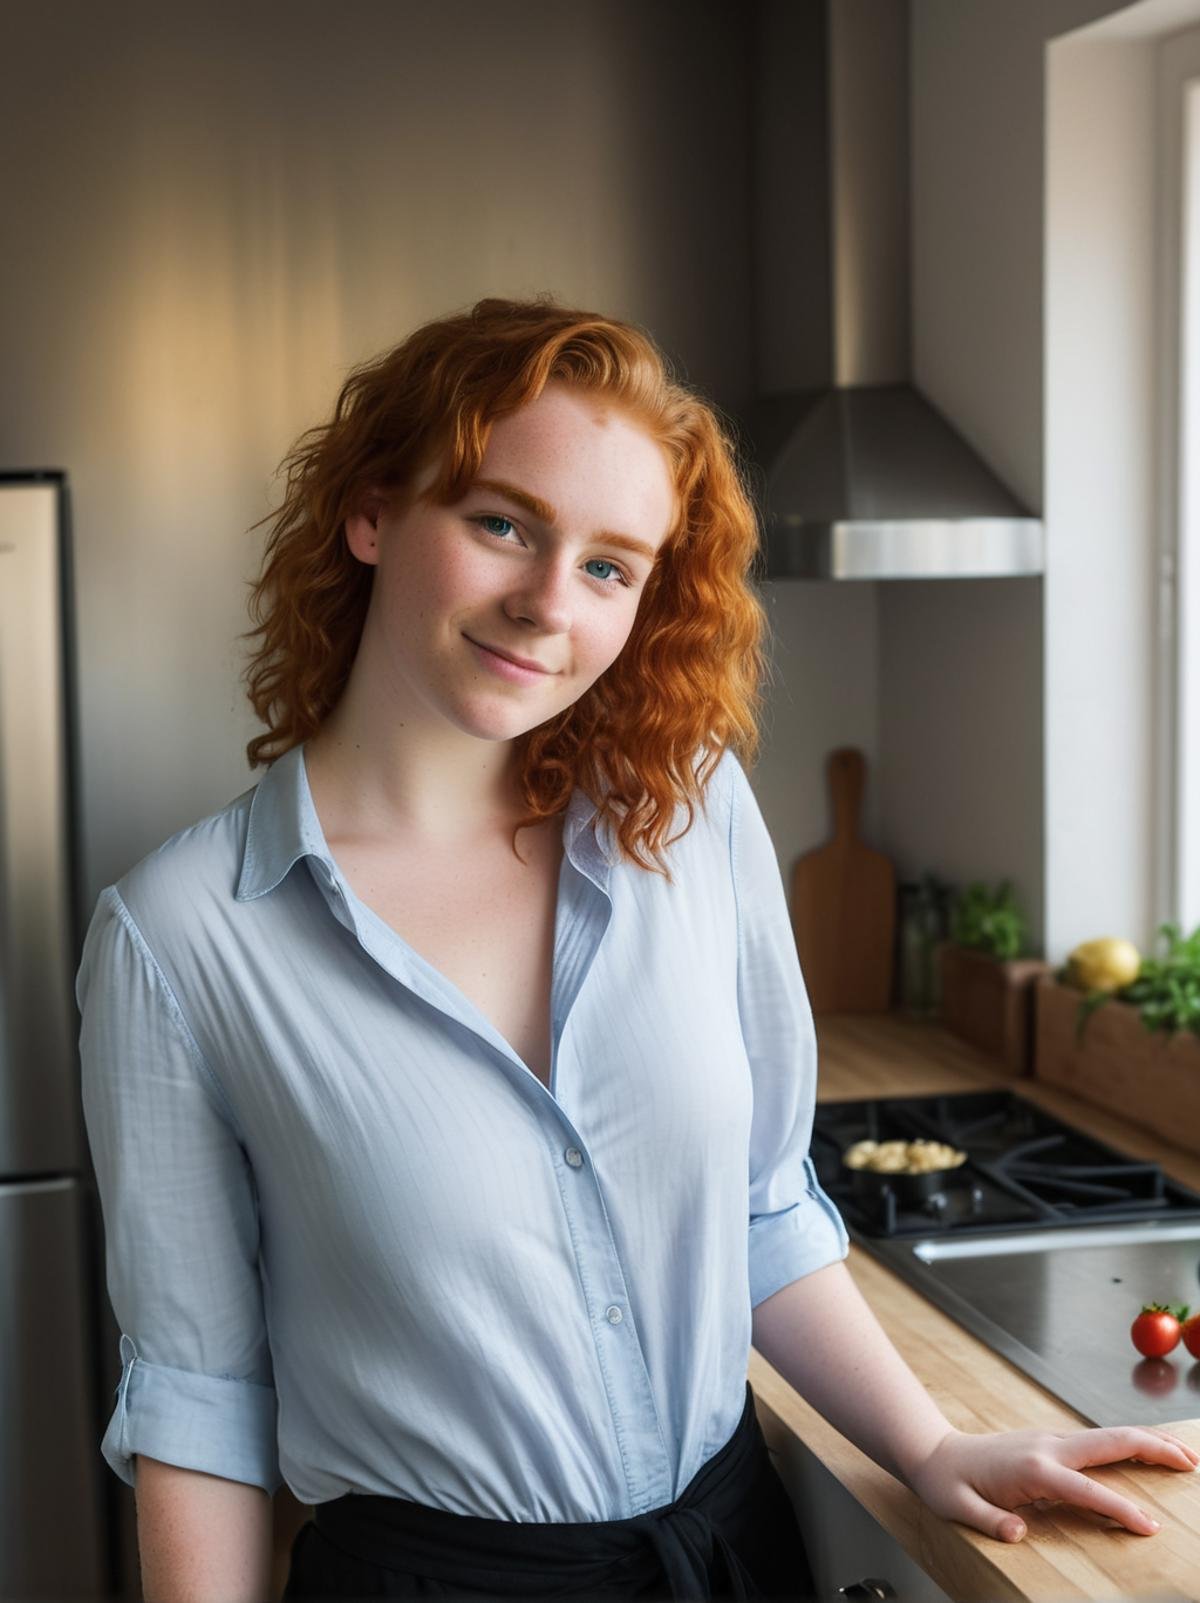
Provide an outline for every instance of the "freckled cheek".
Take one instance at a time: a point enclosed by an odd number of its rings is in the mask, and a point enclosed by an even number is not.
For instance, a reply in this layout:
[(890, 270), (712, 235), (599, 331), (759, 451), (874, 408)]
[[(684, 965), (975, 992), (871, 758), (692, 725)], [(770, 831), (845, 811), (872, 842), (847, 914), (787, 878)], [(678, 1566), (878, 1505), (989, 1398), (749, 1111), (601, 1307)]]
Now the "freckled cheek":
[(494, 583), (489, 583), (487, 572), (470, 555), (444, 554), (438, 561), (398, 566), (390, 575), (390, 595), (395, 613), (412, 615), (414, 610), (432, 621), (464, 610), (494, 597)]
[(487, 554), (465, 550), (448, 557), (431, 578), (431, 588), (437, 595), (439, 604), (447, 610), (494, 605), (506, 596), (506, 579), (511, 585), (511, 578), (498, 563), (488, 561)]
[(618, 657), (626, 644), (632, 627), (632, 620), (626, 620), (618, 623), (614, 620), (584, 631), (576, 630), (574, 654), (580, 673), (592, 681), (600, 677)]
[(427, 581), (431, 588), (446, 596), (454, 594), (463, 589), (478, 588), (486, 582), (487, 564), (479, 559), (478, 554), (466, 549), (453, 547), (449, 550), (443, 549), (439, 559), (431, 564), (427, 576)]

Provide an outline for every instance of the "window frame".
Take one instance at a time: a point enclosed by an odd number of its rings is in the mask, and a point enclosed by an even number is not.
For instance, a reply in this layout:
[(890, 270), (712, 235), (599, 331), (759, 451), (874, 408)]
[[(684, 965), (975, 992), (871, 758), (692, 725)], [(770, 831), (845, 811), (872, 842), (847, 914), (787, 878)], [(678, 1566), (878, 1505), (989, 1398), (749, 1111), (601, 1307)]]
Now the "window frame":
[(1187, 933), (1200, 923), (1200, 27), (1191, 27), (1159, 41), (1156, 47), (1159, 115), (1157, 172), (1160, 260), (1158, 398), (1160, 422), (1158, 577), (1157, 748), (1160, 754), (1155, 862), (1156, 923), (1175, 922)]

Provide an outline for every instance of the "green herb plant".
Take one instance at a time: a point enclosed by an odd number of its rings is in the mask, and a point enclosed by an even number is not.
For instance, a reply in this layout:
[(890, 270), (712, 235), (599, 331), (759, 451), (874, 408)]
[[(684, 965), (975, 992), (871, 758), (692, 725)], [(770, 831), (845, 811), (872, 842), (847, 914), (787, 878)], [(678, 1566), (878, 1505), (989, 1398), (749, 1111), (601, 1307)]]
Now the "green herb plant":
[(972, 882), (962, 894), (956, 898), (951, 916), (950, 937), (956, 944), (985, 952), (1001, 961), (1012, 959), (1021, 954), (1026, 938), (1026, 925), (1013, 900), (1010, 880), (1004, 880), (993, 894), (982, 881)]
[[(1097, 1009), (1115, 998), (1137, 1006), (1142, 1020), (1148, 1030), (1172, 1033), (1178, 1030), (1189, 1030), (1200, 1035), (1200, 925), (1186, 939), (1177, 924), (1163, 923), (1156, 934), (1165, 943), (1165, 951), (1158, 957), (1144, 957), (1137, 978), (1120, 990), (1088, 992), (1081, 1000), (1077, 1016), (1076, 1041), (1081, 1040), (1086, 1021)], [(1055, 977), (1064, 980), (1067, 972), (1065, 965)]]

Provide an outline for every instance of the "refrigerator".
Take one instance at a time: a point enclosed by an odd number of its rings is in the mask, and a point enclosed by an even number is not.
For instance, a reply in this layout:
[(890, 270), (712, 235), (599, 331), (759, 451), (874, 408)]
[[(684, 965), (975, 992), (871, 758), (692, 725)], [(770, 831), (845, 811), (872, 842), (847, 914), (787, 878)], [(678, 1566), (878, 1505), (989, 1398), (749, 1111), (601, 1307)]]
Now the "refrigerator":
[(73, 989), (84, 928), (76, 711), (76, 671), (68, 484), (65, 473), (50, 469), (0, 472), (0, 1375), (0, 1598), (69, 1600), (113, 1596), (118, 1507), (99, 1445), (119, 1375), (114, 1321), (103, 1292), (102, 1219), (85, 1133), (79, 1087), (78, 1018)]

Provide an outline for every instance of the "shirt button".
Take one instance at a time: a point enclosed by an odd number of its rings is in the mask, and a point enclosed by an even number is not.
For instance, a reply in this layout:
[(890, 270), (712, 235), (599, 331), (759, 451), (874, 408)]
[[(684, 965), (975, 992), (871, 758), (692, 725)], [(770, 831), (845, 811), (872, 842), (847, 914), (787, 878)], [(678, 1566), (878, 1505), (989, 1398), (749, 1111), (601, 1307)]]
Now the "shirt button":
[(583, 1164), (583, 1158), (577, 1148), (569, 1147), (565, 1152), (565, 1157), (567, 1162), (570, 1166), (578, 1168)]
[(614, 1325), (619, 1324), (623, 1318), (622, 1310), (618, 1306), (612, 1305), (606, 1311), (606, 1316), (609, 1322)]

